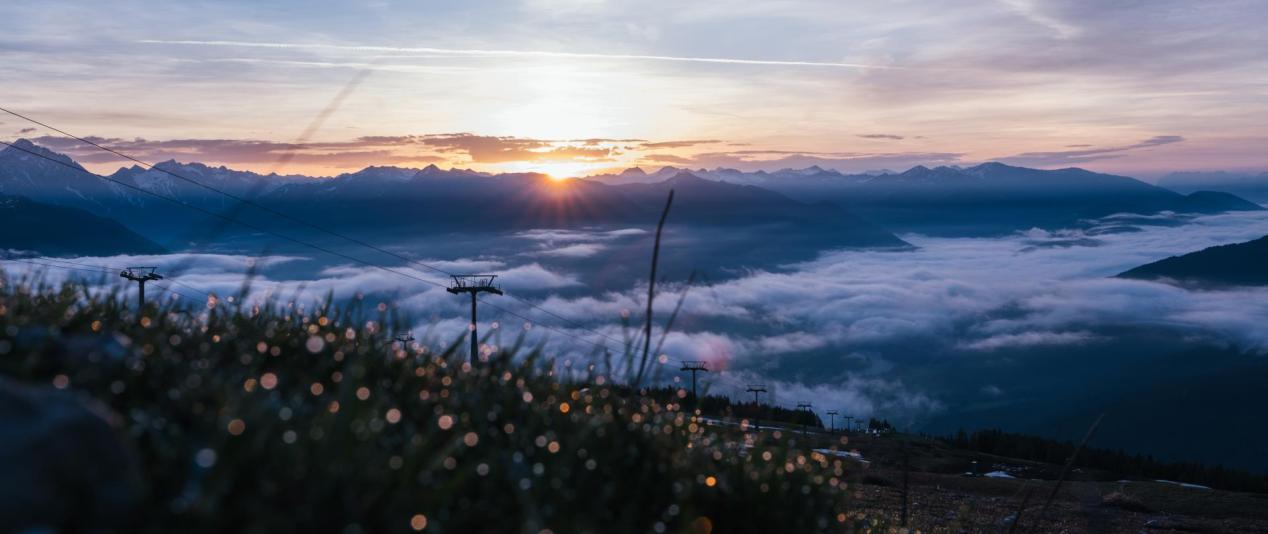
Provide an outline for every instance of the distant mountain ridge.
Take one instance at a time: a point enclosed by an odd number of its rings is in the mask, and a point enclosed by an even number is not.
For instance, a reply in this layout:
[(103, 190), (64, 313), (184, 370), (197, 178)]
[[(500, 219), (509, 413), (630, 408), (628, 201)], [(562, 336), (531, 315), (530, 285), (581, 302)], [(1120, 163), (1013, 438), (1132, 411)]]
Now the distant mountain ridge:
[(1188, 193), (1196, 191), (1218, 191), (1234, 194), (1259, 203), (1268, 203), (1268, 172), (1254, 173), (1220, 172), (1179, 172), (1167, 174), (1159, 180), (1157, 185), (1183, 193)]
[(1178, 256), (1174, 256), (1129, 270), (1117, 276), (1124, 278), (1163, 280), (1172, 280), (1182, 283), (1219, 286), (1268, 285), (1268, 235), (1248, 242), (1216, 246)]
[(706, 180), (689, 173), (679, 173), (660, 182), (611, 185), (580, 178), (561, 182), (543, 174), (531, 173), (485, 175), (468, 171), (427, 170), (411, 173), (401, 168), (371, 168), (325, 181), (287, 184), (261, 199), (280, 210), (307, 218), (320, 216), (342, 227), (382, 227), (385, 221), (397, 221), (396, 229), (441, 232), (521, 230), (539, 228), (570, 228), (601, 225), (643, 225), (655, 220), (670, 189), (676, 190), (673, 222), (703, 227), (786, 226), (804, 235), (822, 237), (826, 246), (908, 246), (894, 235), (836, 206), (807, 204), (761, 188)]
[[(678, 173), (656, 184), (611, 185), (585, 179), (560, 181), (538, 173), (485, 174), (467, 170), (443, 170), (433, 165), (420, 169), (393, 167), (372, 167), (330, 178), (266, 175), (202, 165), (165, 162), (157, 166), (294, 217), (334, 229), (357, 229), (404, 236), (432, 233), (521, 231), (526, 229), (643, 225), (655, 220), (670, 188), (676, 189), (673, 221), (703, 228), (757, 228), (785, 233), (790, 244), (799, 240), (804, 247), (907, 247), (903, 240), (835, 205), (801, 203), (782, 194), (756, 187), (701, 179), (691, 173)], [(245, 205), (157, 170), (135, 166), (121, 169), (109, 176), (113, 183), (89, 176), (70, 159), (21, 140), (21, 150), (0, 150), (0, 192), (11, 188), (38, 201), (82, 209), (115, 219), (169, 242), (188, 242), (197, 228), (223, 226), (214, 216), (196, 213), (188, 208), (141, 192), (148, 192), (263, 227), (275, 228), (284, 223), (288, 232), (310, 231), (252, 206)], [(68, 194), (73, 187), (91, 188), (91, 194)], [(23, 151), (33, 151), (61, 162), (55, 163)], [(240, 228), (228, 228), (230, 232), (252, 233)]]
[[(1200, 213), (1264, 209), (1258, 205), (1227, 193), (1204, 191), (1181, 194), (1128, 177), (1097, 173), (1076, 168), (1043, 171), (991, 162), (969, 167), (942, 166), (933, 168), (917, 166), (900, 173), (846, 174), (817, 167), (795, 170), (745, 172), (725, 168), (691, 171), (705, 178), (766, 188), (805, 202), (830, 201), (894, 231), (958, 236), (1003, 234), (1035, 227), (1051, 229), (1078, 226), (1084, 221), (1118, 213), (1154, 214), (1163, 212)], [(635, 180), (652, 181), (682, 170), (668, 167), (640, 176), (629, 174), (592, 176), (594, 180), (609, 182)]]
[[(1207, 213), (1264, 208), (1231, 194), (1201, 191), (1184, 195), (1127, 177), (1096, 173), (1080, 169), (1040, 170), (990, 163), (967, 167), (915, 167), (900, 173), (845, 174), (820, 167), (749, 172), (725, 168), (690, 170), (669, 166), (650, 172), (635, 168), (618, 173), (560, 181), (538, 173), (490, 174), (457, 169), (375, 166), (329, 178), (269, 175), (192, 163), (162, 162), (153, 169), (136, 166), (122, 168), (109, 176), (111, 182), (89, 179), (72, 159), (22, 140), (0, 152), (0, 193), (20, 195), (42, 203), (78, 208), (118, 221), (164, 242), (187, 242), (197, 228), (220, 225), (215, 216), (191, 214), (188, 208), (142, 193), (150, 192), (257, 225), (277, 225), (276, 217), (170, 175), (165, 170), (300, 218), (336, 228), (365, 228), (398, 233), (524, 230), (530, 228), (641, 224), (654, 219), (669, 185), (680, 190), (675, 220), (709, 227), (782, 225), (822, 241), (825, 247), (906, 246), (889, 231), (958, 236), (997, 235), (1038, 227), (1051, 229), (1073, 227), (1110, 214)], [(23, 151), (38, 152), (56, 163)]]
[(208, 189), (173, 177), (170, 173), (188, 178), (226, 192), (245, 197), (257, 197), (290, 183), (316, 180), (305, 176), (268, 174), (262, 175), (254, 172), (233, 170), (223, 166), (212, 167), (199, 163), (179, 163), (172, 159), (155, 164), (153, 169), (136, 165), (122, 168), (108, 176), (113, 179), (133, 184), (141, 188), (188, 200), (207, 198), (229, 203), (233, 201)]

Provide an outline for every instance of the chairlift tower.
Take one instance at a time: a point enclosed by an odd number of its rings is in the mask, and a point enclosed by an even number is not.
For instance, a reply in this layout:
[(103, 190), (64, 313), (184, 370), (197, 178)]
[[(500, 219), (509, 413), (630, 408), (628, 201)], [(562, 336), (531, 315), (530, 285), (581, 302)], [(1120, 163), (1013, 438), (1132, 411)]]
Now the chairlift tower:
[[(806, 412), (807, 414), (811, 413), (812, 404), (808, 402), (802, 402), (797, 404), (797, 410)], [(808, 417), (803, 421), (803, 434), (806, 434), (807, 423), (805, 422), (811, 419)]]
[(143, 309), (145, 305), (145, 284), (150, 281), (161, 280), (164, 278), (155, 272), (157, 267), (150, 266), (148, 267), (128, 267), (120, 272), (121, 277), (138, 283), (139, 291), (139, 301), (140, 309)]
[(416, 341), (412, 334), (412, 330), (404, 334), (399, 334), (393, 339), (397, 342), (401, 344), (400, 350), (403, 352), (407, 351), (410, 342)]
[(767, 390), (764, 384), (749, 384), (745, 390), (754, 394), (754, 408), (753, 425), (754, 429), (760, 430), (760, 428), (757, 424), (757, 420), (760, 418), (761, 414), (760, 402), (758, 397), (760, 393), (767, 393)]
[(460, 294), (465, 293), (470, 294), (471, 304), (471, 321), (469, 326), (470, 334), (470, 353), (471, 361), (475, 362), (478, 357), (477, 302), (479, 293), (489, 293), (497, 295), (505, 294), (492, 283), (497, 275), (471, 275), (452, 275), (453, 284), (446, 290), (453, 294)]
[(698, 372), (708, 372), (707, 364), (703, 361), (684, 361), (680, 370), (686, 372), (691, 372), (692, 378), (692, 394), (693, 400), (698, 406), (697, 385), (697, 381), (696, 377)]
[(747, 387), (746, 392), (750, 392), (754, 394), (755, 408), (759, 405), (759, 401), (758, 397), (760, 393), (767, 393), (767, 389), (765, 388), (764, 384), (749, 384)]

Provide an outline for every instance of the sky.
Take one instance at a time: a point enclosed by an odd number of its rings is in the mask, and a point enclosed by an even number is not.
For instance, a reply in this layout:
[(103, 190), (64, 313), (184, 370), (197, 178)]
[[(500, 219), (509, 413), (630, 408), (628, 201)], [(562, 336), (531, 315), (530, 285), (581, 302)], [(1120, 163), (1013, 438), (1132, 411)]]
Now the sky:
[[(1117, 1), (948, 0), (939, 2), (770, 0), (761, 2), (575, 0), (352, 2), (282, 0), (204, 2), (20, 0), (0, 4), (0, 106), (81, 136), (91, 136), (147, 161), (178, 159), (266, 172), (333, 175), (375, 165), (463, 167), (486, 171), (537, 171), (568, 177), (634, 166), (734, 167), (747, 170), (817, 165), (851, 172), (998, 161), (1041, 168), (1081, 167), (1150, 179), (1177, 170), (1261, 171), (1268, 167), (1268, 4), (1255, 1)], [(0, 139), (58, 135), (10, 115), (0, 114)], [(123, 162), (86, 151), (70, 154), (97, 171), (111, 171)]]

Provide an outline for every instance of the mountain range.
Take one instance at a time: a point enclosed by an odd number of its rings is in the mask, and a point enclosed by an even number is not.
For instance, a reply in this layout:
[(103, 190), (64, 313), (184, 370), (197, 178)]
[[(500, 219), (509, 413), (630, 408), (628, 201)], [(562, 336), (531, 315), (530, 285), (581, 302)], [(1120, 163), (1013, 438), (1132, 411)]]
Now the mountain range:
[[(266, 175), (189, 163), (163, 162), (151, 169), (135, 166), (122, 169), (102, 179), (94, 178), (70, 158), (21, 140), (0, 153), (0, 193), (19, 195), (42, 203), (84, 210), (117, 220), (150, 238), (176, 246), (201, 238), (203, 229), (226, 226), (217, 217), (197, 210), (220, 214), (261, 227), (284, 230), (290, 235), (310, 229), (280, 220), (256, 206), (244, 206), (225, 196), (176, 177), (183, 177), (252, 201), (259, 206), (331, 229), (392, 238), (426, 234), (523, 231), (528, 229), (645, 226), (656, 220), (670, 190), (675, 190), (673, 221), (697, 229), (739, 229), (782, 235), (786, 246), (816, 249), (846, 247), (905, 247), (909, 245), (889, 232), (829, 203), (808, 204), (759, 187), (705, 180), (689, 173), (679, 173), (655, 184), (610, 185), (585, 179), (560, 181), (543, 174), (523, 173), (492, 175), (457, 169), (373, 167), (331, 178)], [(249, 235), (255, 231), (229, 225), (218, 236)], [(734, 251), (752, 249), (737, 241)], [(153, 195), (177, 199), (184, 206)]]
[[(990, 235), (1034, 228), (1061, 228), (1114, 213), (1152, 214), (1166, 211), (1204, 213), (1264, 208), (1228, 193), (1196, 192), (1185, 195), (1126, 177), (1095, 173), (1080, 169), (1038, 170), (991, 163), (970, 167), (916, 167), (901, 173), (846, 174), (820, 168), (747, 173), (731, 169), (690, 170), (668, 167), (649, 173), (637, 168), (614, 174), (560, 181), (538, 173), (490, 174), (461, 169), (372, 167), (330, 178), (255, 173), (194, 163), (162, 162), (153, 167), (127, 166), (102, 179), (94, 178), (70, 158), (21, 139), (0, 152), (0, 193), (50, 205), (78, 209), (117, 221), (149, 239), (176, 248), (206, 239), (206, 229), (218, 228), (217, 239), (257, 232), (227, 226), (205, 210), (266, 228), (300, 232), (308, 230), (182, 178), (240, 197), (275, 211), (334, 230), (372, 232), (381, 237), (406, 237), (427, 234), (522, 231), (528, 229), (645, 226), (655, 221), (670, 189), (676, 192), (671, 221), (702, 230), (750, 229), (746, 232), (716, 232), (733, 242), (733, 250), (753, 253), (751, 238), (757, 235), (779, 237), (765, 245), (808, 249), (908, 246), (892, 231), (947, 235)], [(174, 198), (185, 206), (150, 195)]]
[(1158, 185), (1178, 192), (1185, 193), (1202, 190), (1218, 191), (1231, 193), (1259, 203), (1268, 203), (1268, 172), (1256, 174), (1218, 171), (1220, 172), (1179, 172), (1167, 174), (1159, 180)]
[[(893, 231), (949, 236), (999, 235), (1032, 228), (1054, 229), (1076, 227), (1090, 220), (1118, 213), (1151, 214), (1168, 211), (1182, 213), (1214, 213), (1239, 210), (1261, 210), (1261, 206), (1225, 192), (1199, 191), (1183, 194), (1127, 177), (1092, 172), (1076, 168), (1041, 170), (988, 162), (972, 167), (914, 167), (901, 173), (846, 174), (817, 167), (795, 170), (745, 172), (723, 168), (691, 171), (704, 178), (763, 187), (805, 202), (832, 202)], [(683, 170), (669, 167), (650, 173), (631, 171), (590, 178), (608, 183), (660, 180)]]

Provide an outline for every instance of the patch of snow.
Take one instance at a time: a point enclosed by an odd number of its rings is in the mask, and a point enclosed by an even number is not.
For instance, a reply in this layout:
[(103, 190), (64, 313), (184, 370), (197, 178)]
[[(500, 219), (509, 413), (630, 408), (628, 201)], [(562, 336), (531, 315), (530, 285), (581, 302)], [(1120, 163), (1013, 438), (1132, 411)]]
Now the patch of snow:
[(991, 471), (983, 475), (984, 477), (995, 478), (1002, 478), (1011, 479), (1016, 478), (1008, 473), (1004, 471)]
[(1189, 483), (1185, 483), (1167, 480), (1162, 480), (1160, 479), (1155, 482), (1170, 484), (1193, 489), (1208, 490), (1212, 490), (1211, 487), (1195, 484)]
[(823, 448), (824, 449), (813, 449), (813, 451), (829, 456), (834, 456), (852, 459), (865, 464), (870, 464), (870, 461), (864, 459), (861, 453), (854, 451), (842, 451)]

